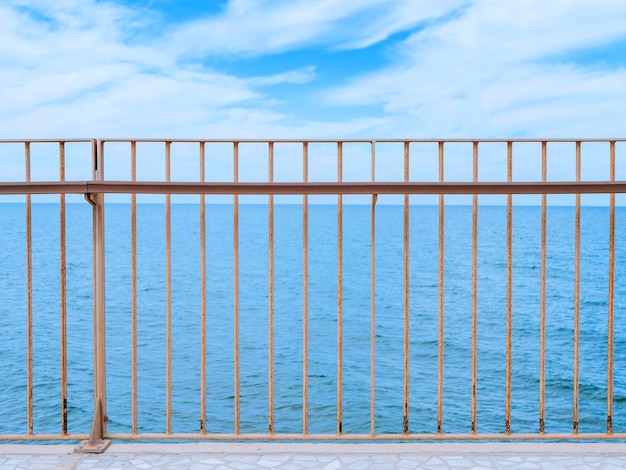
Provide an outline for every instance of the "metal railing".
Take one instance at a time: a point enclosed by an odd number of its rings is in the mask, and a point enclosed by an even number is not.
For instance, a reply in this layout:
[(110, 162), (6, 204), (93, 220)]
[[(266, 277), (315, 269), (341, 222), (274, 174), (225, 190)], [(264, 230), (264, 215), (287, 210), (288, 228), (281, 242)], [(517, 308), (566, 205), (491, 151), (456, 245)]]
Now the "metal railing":
[[(25, 195), (27, 295), (26, 330), (26, 398), (27, 428), (23, 434), (0, 434), (0, 440), (86, 439), (87, 433), (67, 433), (67, 383), (66, 330), (66, 194), (82, 194), (92, 207), (93, 257), (93, 336), (94, 416), (86, 450), (101, 451), (106, 448), (103, 439), (366, 440), (542, 439), (626, 439), (626, 432), (613, 431), (616, 270), (616, 194), (626, 194), (626, 181), (616, 179), (616, 146), (621, 151), (626, 139), (585, 139), (305, 140), (204, 140), (104, 139), (98, 140), (0, 141), (0, 159), (3, 145), (23, 146), (24, 178), (0, 182), (0, 195)], [(35, 434), (33, 420), (33, 343), (31, 197), (38, 194), (59, 195), (60, 255), (61, 428), (59, 433)], [(574, 196), (573, 364), (571, 432), (546, 433), (546, 370), (548, 194)], [(581, 194), (607, 194), (609, 210), (606, 311), (606, 423), (605, 432), (583, 432), (579, 429), (581, 306)], [(161, 432), (141, 432), (139, 420), (138, 339), (142, 333), (138, 324), (138, 265), (137, 198), (143, 195), (164, 196), (165, 306), (165, 424)], [(240, 252), (240, 197), (263, 197), (267, 207), (267, 404), (267, 432), (246, 433), (242, 429), (241, 377)], [(535, 432), (512, 432), (513, 348), (513, 235), (514, 195), (534, 195), (540, 201), (539, 342), (538, 420)], [(479, 274), (479, 194), (505, 197), (506, 214), (505, 323), (505, 399), (502, 432), (479, 432)], [(172, 289), (177, 280), (172, 273), (172, 195), (198, 195), (199, 299), (199, 430), (173, 431), (173, 319)], [(333, 196), (336, 209), (336, 277), (328, 283), (336, 288), (336, 360), (334, 432), (311, 432), (310, 425), (310, 293), (309, 271), (310, 197)], [(436, 429), (433, 433), (412, 432), (409, 424), (413, 405), (410, 397), (412, 349), (411, 249), (411, 197), (432, 196), (437, 207), (437, 332)], [(447, 433), (444, 426), (444, 360), (453, 361), (446, 352), (445, 306), (446, 196), (467, 195), (471, 210), (471, 228), (466, 229), (471, 243), (470, 297), (471, 330), (470, 339), (471, 371), (469, 432)], [(232, 364), (222, 365), (233, 370), (232, 408), (232, 432), (213, 432), (207, 418), (207, 323), (207, 205), (207, 197), (232, 197)], [(283, 280), (276, 278), (276, 197), (296, 196), (301, 209), (301, 283), (301, 375), (300, 432), (279, 432), (276, 428), (276, 309), (275, 286)], [(400, 198), (402, 209), (402, 287), (402, 361), (402, 413), (398, 430), (377, 432), (377, 329), (377, 251), (377, 205), (386, 194)], [(130, 432), (107, 432), (107, 383), (105, 267), (105, 195), (130, 195), (130, 363)], [(344, 316), (344, 198), (353, 195), (369, 198), (369, 230), (359, 234), (369, 247), (369, 336), (360, 338), (369, 350), (369, 432), (347, 433), (344, 428), (345, 321)], [(40, 143), (58, 145), (59, 178), (31, 181), (31, 147)], [(92, 172), (91, 178), (66, 180), (65, 145), (87, 144), (82, 161)], [(604, 157), (609, 174), (591, 181), (582, 179), (583, 146), (593, 147), (593, 167)], [(573, 178), (556, 181), (547, 179), (552, 147), (557, 161), (572, 161)], [(506, 176), (478, 178), (483, 146), (490, 161), (499, 164)], [(514, 179), (513, 164), (516, 147), (522, 147), (521, 153), (541, 167), (522, 168), (522, 179)], [(301, 165), (277, 177), (276, 155), (279, 148), (286, 162), (301, 161)], [(430, 171), (413, 177), (411, 167), (417, 158), (430, 164)], [(242, 150), (252, 150), (255, 163), (248, 167), (242, 161)], [(396, 162), (401, 168), (389, 177), (389, 162)], [(172, 160), (175, 146), (181, 146), (180, 159)], [(224, 164), (233, 168), (228, 178), (222, 175)], [(144, 167), (137, 162), (142, 158), (151, 158)], [(138, 169), (143, 169), (147, 176), (138, 179)], [(181, 171), (177, 179), (172, 178), (172, 169)], [(161, 165), (161, 177), (151, 171)], [(184, 162), (195, 160), (195, 170)], [(162, 159), (155, 160), (155, 152), (162, 152)], [(116, 177), (105, 178), (105, 169)], [(449, 154), (454, 166), (446, 166)], [(452, 180), (445, 178), (446, 171), (452, 173)], [(251, 168), (247, 179), (241, 173)]]

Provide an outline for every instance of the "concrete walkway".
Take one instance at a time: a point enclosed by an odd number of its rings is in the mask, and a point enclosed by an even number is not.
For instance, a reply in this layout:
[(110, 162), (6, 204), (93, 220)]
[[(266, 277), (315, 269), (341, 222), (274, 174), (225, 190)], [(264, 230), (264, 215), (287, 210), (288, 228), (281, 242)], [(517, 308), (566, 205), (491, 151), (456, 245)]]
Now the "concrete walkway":
[(584, 443), (568, 444), (538, 443), (489, 443), (341, 444), (225, 443), (157, 444), (115, 443), (103, 455), (75, 454), (73, 445), (22, 445), (0, 444), (0, 470), (9, 469), (74, 469), (78, 470), (135, 468), (140, 469), (189, 469), (198, 470), (221, 469), (286, 469), (290, 470), (311, 469), (417, 469), (497, 469), (501, 468), (522, 469), (598, 469), (617, 470), (626, 468), (626, 444), (617, 443), (601, 444)]

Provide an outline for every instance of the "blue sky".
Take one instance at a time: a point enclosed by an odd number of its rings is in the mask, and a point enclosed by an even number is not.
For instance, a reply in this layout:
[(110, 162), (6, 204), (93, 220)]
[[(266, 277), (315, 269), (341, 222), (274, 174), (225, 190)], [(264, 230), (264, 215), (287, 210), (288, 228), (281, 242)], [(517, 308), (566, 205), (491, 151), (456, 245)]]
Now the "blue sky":
[(0, 7), (0, 137), (164, 136), (175, 137), (275, 137), (304, 138), (327, 137), (462, 137), (623, 136), (626, 121), (626, 3), (621, 0), (350, 0), (284, 1), (262, 0), (184, 1), (166, 0), (5, 0)]
[[(0, 11), (0, 138), (152, 137), (165, 138), (337, 138), (416, 138), (625, 137), (626, 133), (626, 1), (620, 0), (257, 0), (187, 1), (169, 0), (3, 0)], [(608, 178), (608, 146), (585, 153), (583, 180)], [(549, 180), (573, 179), (572, 146), (551, 153)], [(480, 180), (502, 180), (506, 175), (500, 146), (481, 160)], [(538, 147), (515, 163), (515, 180), (539, 179)], [(446, 180), (471, 179), (471, 169), (449, 163)], [(618, 144), (617, 179), (626, 179), (625, 144)], [(321, 179), (332, 179), (327, 163), (322, 163)], [(353, 177), (369, 179), (368, 168)], [(383, 179), (388, 167), (379, 166)], [(294, 168), (297, 179), (302, 169)]]

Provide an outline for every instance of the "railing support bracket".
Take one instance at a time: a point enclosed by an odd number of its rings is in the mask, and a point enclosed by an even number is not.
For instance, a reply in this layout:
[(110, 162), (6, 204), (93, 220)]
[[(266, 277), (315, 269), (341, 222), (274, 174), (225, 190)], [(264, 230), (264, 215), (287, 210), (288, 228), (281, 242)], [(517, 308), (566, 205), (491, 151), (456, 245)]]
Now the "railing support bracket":
[(92, 199), (92, 194), (90, 193), (84, 193), (84, 197), (87, 202), (92, 206), (94, 207), (96, 206), (96, 202)]
[(99, 398), (95, 408), (89, 439), (81, 442), (74, 450), (75, 453), (82, 453), (99, 454), (105, 452), (112, 442), (108, 439), (103, 439), (103, 420), (101, 402)]

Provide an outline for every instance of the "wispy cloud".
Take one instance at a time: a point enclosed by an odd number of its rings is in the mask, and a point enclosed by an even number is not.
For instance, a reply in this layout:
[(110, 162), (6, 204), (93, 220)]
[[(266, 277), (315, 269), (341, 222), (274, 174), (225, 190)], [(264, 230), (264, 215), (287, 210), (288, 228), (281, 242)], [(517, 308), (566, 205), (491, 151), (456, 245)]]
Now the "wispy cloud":
[(246, 80), (253, 85), (258, 85), (267, 86), (287, 83), (296, 84), (301, 84), (311, 82), (315, 77), (315, 66), (308, 66), (298, 69), (278, 74), (253, 78)]
[[(266, 109), (273, 99), (256, 88), (286, 83), (301, 84), (314, 79), (314, 67), (307, 67), (266, 76), (240, 77), (204, 66), (199, 62), (181, 64), (176, 52), (160, 49), (157, 45), (163, 38), (142, 34), (155, 18), (142, 19), (143, 13), (114, 3), (92, 1), (59, 0), (55, 2), (14, 1), (0, 7), (0, 91), (2, 131), (3, 136), (24, 136), (93, 135), (107, 133), (126, 135), (178, 135), (207, 128), (222, 122), (229, 111), (249, 107), (248, 116), (280, 116)], [(236, 126), (229, 134), (237, 133)]]
[(612, 66), (580, 64), (570, 57), (573, 52), (626, 39), (626, 4), (614, 1), (592, 8), (588, 1), (546, 2), (529, 0), (524, 2), (483, 1), (474, 3), (457, 16), (418, 31), (397, 46), (397, 59), (394, 64), (352, 80), (326, 94), (326, 102), (343, 105), (378, 105), (399, 130), (422, 135), (551, 135), (557, 134), (614, 135), (623, 133), (624, 116), (615, 102), (626, 103), (626, 71), (623, 62)]
[[(215, 136), (328, 137), (622, 135), (626, 102), (626, 70), (623, 55), (603, 56), (602, 49), (626, 41), (626, 4), (620, 0), (521, 1), (469, 0), (389, 0), (321, 1), (231, 0), (219, 11), (202, 11), (191, 21), (166, 23), (158, 12), (119, 0), (7, 0), (0, 5), (0, 130), (3, 137), (108, 135), (139, 136)], [(601, 60), (592, 63), (577, 61), (577, 53), (591, 49), (598, 51)], [(348, 53), (358, 57), (360, 66), (355, 69), (340, 62)]]
[(396, 33), (408, 30), (426, 21), (447, 13), (450, 9), (461, 4), (460, 0), (431, 0), (420, 2), (419, 8), (413, 0), (355, 0), (350, 2), (339, 0), (320, 0), (313, 2), (306, 0), (296, 0), (288, 2), (277, 0), (232, 0), (223, 14), (184, 24), (165, 35), (164, 47), (170, 47), (193, 57), (208, 55), (239, 55), (250, 56), (278, 53), (298, 48), (322, 45), (334, 48), (362, 48), (384, 40)]

